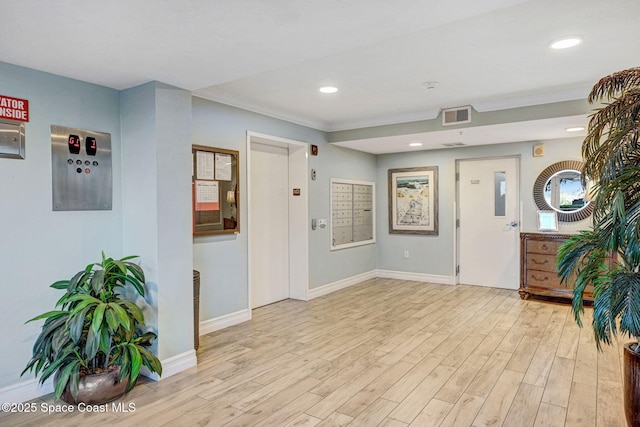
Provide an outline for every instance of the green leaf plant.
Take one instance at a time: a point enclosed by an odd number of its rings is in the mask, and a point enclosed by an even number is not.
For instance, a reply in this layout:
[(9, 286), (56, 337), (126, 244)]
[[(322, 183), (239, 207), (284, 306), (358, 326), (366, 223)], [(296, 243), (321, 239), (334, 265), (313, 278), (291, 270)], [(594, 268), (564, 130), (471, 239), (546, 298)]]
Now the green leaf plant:
[(587, 285), (593, 285), (593, 328), (598, 350), (603, 344), (612, 344), (612, 337), (618, 334), (627, 335), (640, 345), (640, 148), (639, 144), (640, 124), (640, 66), (615, 73), (602, 79), (593, 87), (588, 99), (590, 103), (602, 102), (604, 106), (596, 110), (590, 119), (588, 133), (582, 145), (582, 152), (584, 160), (583, 181), (584, 186), (587, 178), (598, 184), (594, 185), (594, 211), (592, 227), (573, 236), (560, 247), (557, 257), (559, 275), (565, 283), (571, 277), (575, 278), (572, 307), (576, 321), (581, 327), (584, 310), (584, 293)]
[(142, 267), (130, 261), (138, 257), (131, 256), (116, 260), (107, 257), (102, 253), (102, 263), (92, 263), (69, 279), (55, 282), (50, 287), (65, 291), (56, 304), (57, 310), (46, 312), (26, 322), (45, 320), (42, 329), (34, 344), (32, 357), (21, 375), (32, 371), (42, 384), (53, 375), (55, 384), (54, 398), (58, 401), (68, 385), (73, 397), (77, 398), (79, 382), (82, 376), (108, 371), (120, 367), (118, 381), (128, 380), (127, 393), (135, 386), (142, 366), (146, 366), (151, 372), (162, 374), (161, 363), (149, 348), (157, 337), (155, 333), (144, 331), (145, 325), (143, 312), (135, 303), (124, 298), (121, 292), (127, 287), (131, 287), (143, 298), (145, 278)]

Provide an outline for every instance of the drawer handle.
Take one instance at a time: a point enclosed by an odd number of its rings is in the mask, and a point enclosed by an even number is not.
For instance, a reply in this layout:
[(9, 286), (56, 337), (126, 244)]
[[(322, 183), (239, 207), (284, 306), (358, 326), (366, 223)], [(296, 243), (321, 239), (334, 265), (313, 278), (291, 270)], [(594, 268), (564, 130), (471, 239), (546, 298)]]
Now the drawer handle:
[(546, 276), (543, 278), (542, 279), (537, 277), (534, 275), (532, 275), (533, 280), (544, 281), (548, 280), (548, 276)]
[(543, 250), (547, 250), (548, 248), (549, 247), (545, 244), (543, 244), (542, 247)]
[(539, 265), (543, 265), (548, 263), (548, 260), (545, 259), (543, 262), (540, 262), (535, 259), (531, 259), (532, 263)]

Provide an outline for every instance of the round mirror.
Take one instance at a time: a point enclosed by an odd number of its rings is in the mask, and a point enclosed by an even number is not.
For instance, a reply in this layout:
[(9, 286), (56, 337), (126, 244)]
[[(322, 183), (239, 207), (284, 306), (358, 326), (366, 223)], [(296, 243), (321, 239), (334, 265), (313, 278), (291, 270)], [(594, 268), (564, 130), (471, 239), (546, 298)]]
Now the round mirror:
[(581, 180), (581, 172), (573, 170), (563, 170), (552, 175), (547, 181), (544, 188), (544, 193), (545, 201), (555, 210), (559, 212), (570, 212), (584, 209), (590, 202), (585, 200), (586, 190), (583, 186)]
[(593, 206), (589, 201), (585, 200), (586, 190), (582, 184), (581, 178), (582, 162), (576, 161), (562, 161), (554, 164), (545, 169), (539, 176), (534, 185), (534, 199), (537, 205), (540, 210), (554, 210), (558, 212), (558, 220), (564, 222), (570, 222), (582, 220), (590, 216), (593, 210)]

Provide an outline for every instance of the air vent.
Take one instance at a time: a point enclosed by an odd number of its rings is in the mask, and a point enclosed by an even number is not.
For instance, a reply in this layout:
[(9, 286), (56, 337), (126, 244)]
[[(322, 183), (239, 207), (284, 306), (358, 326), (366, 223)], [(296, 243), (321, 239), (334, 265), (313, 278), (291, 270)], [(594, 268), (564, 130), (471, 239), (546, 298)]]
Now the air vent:
[(447, 126), (456, 124), (469, 123), (471, 122), (471, 106), (465, 106), (467, 107), (462, 107), (443, 110), (442, 114), (443, 126)]
[(465, 146), (466, 144), (459, 142), (456, 142), (452, 143), (446, 143), (440, 144), (446, 147), (458, 147)]

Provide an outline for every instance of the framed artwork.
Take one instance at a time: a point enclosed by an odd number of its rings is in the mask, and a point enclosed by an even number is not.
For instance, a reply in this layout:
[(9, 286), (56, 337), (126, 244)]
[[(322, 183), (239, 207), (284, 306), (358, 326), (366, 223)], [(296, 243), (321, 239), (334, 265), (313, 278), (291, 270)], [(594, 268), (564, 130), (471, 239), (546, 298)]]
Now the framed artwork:
[(417, 234), (438, 235), (438, 167), (415, 167), (417, 168), (388, 169), (389, 207), (389, 233), (406, 234)]

